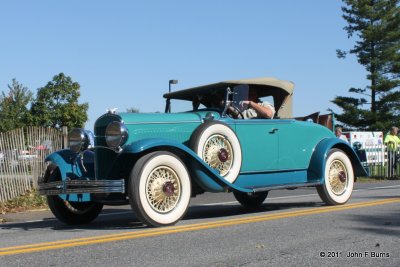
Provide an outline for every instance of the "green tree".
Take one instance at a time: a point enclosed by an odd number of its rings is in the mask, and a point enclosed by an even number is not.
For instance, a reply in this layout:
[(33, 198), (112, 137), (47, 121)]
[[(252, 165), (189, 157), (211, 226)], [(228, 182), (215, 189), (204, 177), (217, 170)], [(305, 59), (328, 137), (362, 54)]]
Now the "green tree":
[(350, 88), (349, 93), (355, 93), (357, 97), (353, 97), (337, 96), (332, 102), (338, 106), (343, 110), (342, 114), (336, 115), (337, 119), (352, 128), (358, 128), (372, 130), (381, 130), (388, 129), (392, 124), (400, 125), (400, 94), (399, 90), (400, 82), (400, 13), (399, 0), (343, 0), (345, 6), (342, 7), (343, 17), (347, 22), (345, 29), (349, 38), (356, 37), (355, 46), (348, 51), (337, 50), (337, 54), (339, 58), (344, 58), (348, 54), (354, 54), (357, 58), (359, 63), (366, 68), (369, 83), (363, 88)]
[(31, 109), (31, 118), (32, 124), (40, 126), (60, 128), (66, 126), (69, 128), (82, 127), (88, 118), (87, 113), (88, 107), (88, 103), (79, 104), (78, 100), (80, 96), (80, 87), (79, 83), (75, 82), (69, 77), (64, 75), (64, 73), (54, 76), (52, 81), (48, 82), (46, 86), (38, 89), (36, 98), (33, 102)]
[(19, 83), (16, 79), (12, 79), (12, 84), (7, 86), (9, 90), (7, 94), (3, 91), (0, 97), (0, 132), (3, 132), (26, 126), (29, 114), (28, 109), (28, 105), (32, 99), (32, 92), (26, 87)]
[(140, 113), (139, 109), (134, 107), (130, 107), (132, 108), (127, 108), (126, 112), (131, 113)]

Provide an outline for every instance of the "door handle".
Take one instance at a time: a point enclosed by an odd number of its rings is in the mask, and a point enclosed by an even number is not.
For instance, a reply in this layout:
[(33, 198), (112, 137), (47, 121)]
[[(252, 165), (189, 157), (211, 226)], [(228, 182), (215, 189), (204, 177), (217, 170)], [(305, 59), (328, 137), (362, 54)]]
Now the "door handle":
[(273, 128), (269, 133), (272, 134), (276, 133), (278, 130), (277, 128)]

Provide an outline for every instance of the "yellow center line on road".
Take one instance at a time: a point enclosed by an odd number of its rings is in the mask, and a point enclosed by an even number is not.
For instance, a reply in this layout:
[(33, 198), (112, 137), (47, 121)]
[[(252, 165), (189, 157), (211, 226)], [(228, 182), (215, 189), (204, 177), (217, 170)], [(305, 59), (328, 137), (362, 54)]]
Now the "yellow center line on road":
[(362, 202), (338, 206), (322, 207), (283, 212), (253, 216), (209, 222), (152, 229), (148, 229), (144, 230), (97, 236), (50, 242), (0, 248), (0, 256), (51, 250), (80, 246), (104, 243), (117, 241), (147, 237), (151, 237), (170, 234), (216, 228), (244, 224), (273, 220), (310, 215), (360, 208), (382, 205), (396, 203), (400, 203), (400, 198), (383, 199), (385, 200)]

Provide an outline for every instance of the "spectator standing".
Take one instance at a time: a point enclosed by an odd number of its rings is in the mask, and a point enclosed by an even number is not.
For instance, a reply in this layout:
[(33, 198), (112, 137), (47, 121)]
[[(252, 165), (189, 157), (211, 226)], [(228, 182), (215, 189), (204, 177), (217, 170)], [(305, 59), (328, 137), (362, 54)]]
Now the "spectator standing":
[(400, 139), (397, 135), (399, 130), (398, 127), (393, 126), (390, 131), (386, 136), (384, 140), (384, 143), (386, 146), (387, 151), (388, 159), (389, 176), (394, 176), (396, 169), (397, 162), (399, 157), (398, 154), (398, 148), (400, 143)]
[(348, 140), (346, 136), (342, 134), (343, 130), (341, 126), (336, 126), (335, 129), (335, 133), (336, 137), (342, 140), (347, 142), (348, 144)]

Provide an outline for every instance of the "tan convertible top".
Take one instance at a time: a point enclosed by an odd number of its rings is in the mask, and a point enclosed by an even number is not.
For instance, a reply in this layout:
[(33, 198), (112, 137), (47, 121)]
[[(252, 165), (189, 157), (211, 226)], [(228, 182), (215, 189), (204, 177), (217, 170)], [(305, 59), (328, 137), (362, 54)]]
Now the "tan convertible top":
[(237, 85), (246, 84), (251, 88), (255, 88), (259, 97), (272, 96), (274, 99), (274, 104), (277, 111), (276, 115), (280, 118), (288, 118), (292, 117), (292, 96), (294, 89), (294, 83), (269, 77), (263, 77), (261, 78), (223, 81), (221, 82), (190, 88), (169, 93), (164, 94), (164, 98), (187, 100), (192, 101), (193, 97), (199, 94), (202, 94), (213, 91), (226, 90), (227, 87), (232, 87)]

